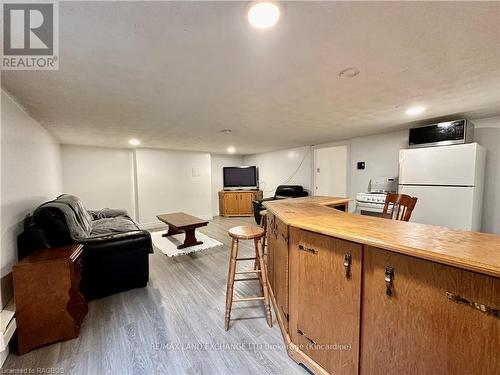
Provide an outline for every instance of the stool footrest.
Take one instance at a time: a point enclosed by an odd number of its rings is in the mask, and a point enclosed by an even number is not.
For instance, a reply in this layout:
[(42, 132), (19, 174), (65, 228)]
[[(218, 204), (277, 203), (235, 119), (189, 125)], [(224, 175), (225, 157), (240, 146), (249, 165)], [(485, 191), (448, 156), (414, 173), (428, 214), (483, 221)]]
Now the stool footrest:
[(264, 297), (262, 296), (258, 297), (249, 297), (237, 299), (233, 300), (233, 302), (240, 302), (253, 301), (264, 300)]
[(240, 281), (246, 281), (261, 280), (258, 278), (245, 278), (241, 279), (236, 279), (234, 280), (235, 282)]
[(256, 260), (256, 257), (247, 257), (245, 258), (237, 258), (236, 261), (243, 261), (252, 260)]
[(262, 273), (262, 271), (260, 270), (248, 270), (250, 271), (245, 271), (235, 272), (235, 274), (242, 274), (257, 273)]

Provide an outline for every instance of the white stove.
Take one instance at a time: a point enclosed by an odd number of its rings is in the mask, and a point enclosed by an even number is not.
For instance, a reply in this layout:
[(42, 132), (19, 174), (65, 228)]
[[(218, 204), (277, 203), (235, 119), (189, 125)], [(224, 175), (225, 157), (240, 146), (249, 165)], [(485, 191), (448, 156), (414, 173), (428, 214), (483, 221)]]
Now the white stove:
[(370, 191), (366, 193), (357, 193), (356, 198), (356, 212), (363, 215), (378, 216), (382, 214), (385, 204), (387, 193), (396, 191), (397, 187), (397, 178), (379, 177), (371, 180), (370, 183)]
[(386, 199), (387, 193), (357, 193), (356, 198), (356, 209), (359, 214), (366, 214), (370, 215), (370, 213), (375, 214), (382, 214)]

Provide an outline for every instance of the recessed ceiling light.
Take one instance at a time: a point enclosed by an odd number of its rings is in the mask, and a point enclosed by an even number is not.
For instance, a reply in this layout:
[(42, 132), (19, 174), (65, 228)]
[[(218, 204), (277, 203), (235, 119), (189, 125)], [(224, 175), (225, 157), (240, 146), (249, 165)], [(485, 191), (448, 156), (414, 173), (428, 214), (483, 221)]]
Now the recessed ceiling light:
[(406, 114), (410, 116), (414, 116), (418, 115), (422, 113), (426, 110), (426, 108), (422, 106), (412, 106), (414, 107), (410, 107), (406, 110)]
[(352, 78), (356, 76), (360, 73), (360, 70), (358, 68), (354, 67), (349, 67), (345, 69), (344, 69), (339, 73), (339, 77), (343, 77)]
[(261, 29), (265, 29), (269, 28), (273, 26), (278, 22), (280, 15), (280, 10), (278, 6), (273, 3), (269, 2), (258, 2), (251, 6), (248, 13), (248, 20), (251, 25), (257, 28)]
[(230, 129), (223, 129), (225, 130), (221, 130), (220, 132), (227, 135), (227, 134), (231, 134), (232, 132), (232, 130)]
[(236, 149), (232, 146), (230, 146), (227, 148), (227, 152), (231, 154), (235, 153)]
[(137, 146), (141, 144), (141, 142), (137, 139), (134, 138), (129, 140), (129, 144), (133, 146)]

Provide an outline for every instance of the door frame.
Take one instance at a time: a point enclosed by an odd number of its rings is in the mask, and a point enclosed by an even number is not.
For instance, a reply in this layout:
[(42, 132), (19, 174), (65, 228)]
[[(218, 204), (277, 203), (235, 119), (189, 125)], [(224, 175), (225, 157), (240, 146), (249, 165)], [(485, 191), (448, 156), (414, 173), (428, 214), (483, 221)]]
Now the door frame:
[(346, 146), (347, 149), (346, 154), (346, 195), (348, 198), (351, 194), (351, 146), (350, 141), (341, 141), (339, 142), (334, 142), (317, 145), (312, 145), (312, 153), (311, 162), (312, 166), (311, 183), (311, 195), (316, 195), (316, 150), (326, 148), (341, 146)]

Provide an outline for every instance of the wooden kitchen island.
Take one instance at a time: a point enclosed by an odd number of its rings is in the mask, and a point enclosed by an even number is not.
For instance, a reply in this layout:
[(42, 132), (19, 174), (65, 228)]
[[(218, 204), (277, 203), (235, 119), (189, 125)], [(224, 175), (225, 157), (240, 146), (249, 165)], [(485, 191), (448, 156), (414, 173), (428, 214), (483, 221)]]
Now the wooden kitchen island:
[(453, 230), (441, 227), (350, 214), (333, 209), (342, 198), (309, 197), (266, 202), (268, 230), (268, 271), (272, 302), (291, 358), (304, 365), (315, 374), (361, 374), (365, 375), (390, 374), (500, 374), (500, 236)]

